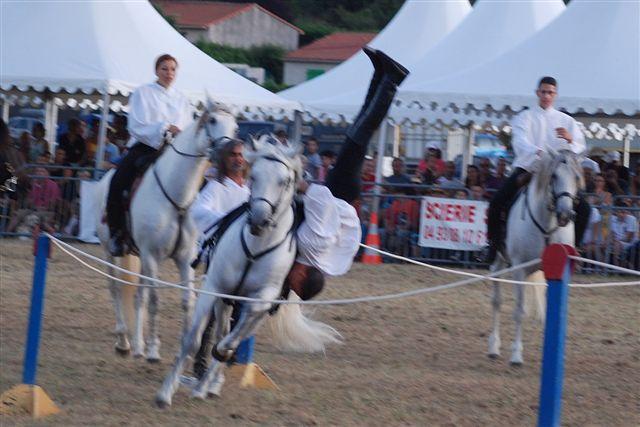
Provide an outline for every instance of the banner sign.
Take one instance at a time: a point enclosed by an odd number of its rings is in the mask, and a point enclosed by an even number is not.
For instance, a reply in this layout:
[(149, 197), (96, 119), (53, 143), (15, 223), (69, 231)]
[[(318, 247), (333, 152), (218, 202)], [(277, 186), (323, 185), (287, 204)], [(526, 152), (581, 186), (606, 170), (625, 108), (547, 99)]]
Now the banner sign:
[(475, 251), (483, 248), (487, 244), (486, 235), (488, 202), (482, 201), (452, 199), (432, 197), (423, 197), (421, 207), (419, 246), (427, 247)]

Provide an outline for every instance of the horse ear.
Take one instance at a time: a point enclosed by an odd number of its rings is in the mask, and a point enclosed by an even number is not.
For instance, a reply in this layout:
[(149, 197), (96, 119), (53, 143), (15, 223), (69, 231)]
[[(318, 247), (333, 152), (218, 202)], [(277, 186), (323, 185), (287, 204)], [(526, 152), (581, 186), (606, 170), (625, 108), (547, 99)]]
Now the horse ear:
[(213, 99), (208, 91), (208, 90), (205, 89), (206, 105), (206, 111), (209, 111), (214, 112), (217, 108), (217, 104)]

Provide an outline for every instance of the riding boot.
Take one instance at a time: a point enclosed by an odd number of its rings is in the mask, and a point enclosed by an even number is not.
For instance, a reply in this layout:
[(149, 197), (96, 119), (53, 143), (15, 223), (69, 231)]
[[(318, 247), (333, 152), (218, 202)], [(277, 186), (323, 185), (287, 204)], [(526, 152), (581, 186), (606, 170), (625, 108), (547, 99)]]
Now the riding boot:
[(374, 73), (371, 79), (366, 96), (364, 101), (363, 106), (367, 106), (372, 98), (375, 92), (382, 77), (383, 73), (383, 67), (375, 49), (365, 46), (362, 50), (368, 57), (372, 63), (374, 69)]

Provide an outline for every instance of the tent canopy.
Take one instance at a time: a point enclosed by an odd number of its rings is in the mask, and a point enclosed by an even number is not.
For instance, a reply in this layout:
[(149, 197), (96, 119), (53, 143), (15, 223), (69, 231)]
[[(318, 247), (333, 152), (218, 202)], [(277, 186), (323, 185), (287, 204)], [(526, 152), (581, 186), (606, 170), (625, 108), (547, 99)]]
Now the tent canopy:
[(78, 2), (1, 2), (0, 7), (0, 49), (2, 56), (2, 66), (0, 74), (0, 87), (5, 94), (36, 93), (49, 92), (68, 98), (97, 100), (105, 93), (125, 98), (137, 86), (154, 80), (154, 61), (160, 54), (169, 53), (178, 59), (179, 69), (175, 86), (195, 102), (203, 101), (207, 92), (216, 100), (239, 108), (290, 112), (299, 108), (299, 104), (280, 97), (255, 84), (225, 67), (202, 52), (185, 39), (162, 18), (148, 1), (86, 1)]
[[(514, 2), (500, 2), (493, 0), (479, 0), (475, 5), (472, 12), (455, 28), (413, 65), (411, 67), (411, 73), (402, 85), (398, 97), (403, 100), (403, 92), (411, 90), (422, 83), (447, 76), (476, 66), (499, 56), (533, 35), (562, 13), (566, 9), (562, 0), (554, 0), (543, 2), (536, 0), (525, 0)], [(321, 100), (318, 104), (311, 104), (319, 108), (341, 110), (353, 100), (354, 94), (350, 92)]]
[[(372, 47), (382, 50), (405, 65), (410, 66), (461, 22), (471, 9), (468, 0), (431, 1), (417, 0), (407, 0), (397, 14), (371, 43)], [(322, 75), (279, 93), (284, 97), (306, 103), (316, 103), (325, 98), (348, 92), (351, 94), (351, 106), (357, 108), (361, 103), (373, 72), (371, 63), (364, 53), (359, 52), (348, 60)]]
[(545, 75), (555, 76), (559, 83), (559, 96), (555, 106), (573, 114), (637, 116), (640, 112), (640, 3), (617, 0), (603, 0), (595, 2), (586, 0), (573, 0), (562, 14), (542, 30), (500, 57), (451, 76), (416, 84), (402, 90), (399, 98), (404, 106), (416, 104), (427, 110), (409, 113), (407, 109), (395, 109), (394, 114), (397, 119), (405, 117), (429, 116), (433, 119), (442, 119), (456, 114), (469, 117), (475, 114), (495, 117), (500, 120), (500, 112), (515, 112), (538, 103), (534, 91), (538, 80)]

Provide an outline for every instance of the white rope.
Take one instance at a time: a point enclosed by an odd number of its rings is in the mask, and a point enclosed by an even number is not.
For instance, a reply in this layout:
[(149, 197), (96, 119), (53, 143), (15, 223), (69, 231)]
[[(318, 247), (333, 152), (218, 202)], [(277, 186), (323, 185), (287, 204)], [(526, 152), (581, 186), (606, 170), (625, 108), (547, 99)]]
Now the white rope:
[[(343, 299), (312, 301), (267, 300), (233, 295), (229, 295), (201, 289), (190, 289), (194, 292), (233, 300), (274, 304), (326, 305), (340, 305), (367, 302), (381, 301), (401, 298), (453, 288), (485, 280), (485, 276), (467, 279), (460, 281), (436, 286), (397, 293), (377, 296), (360, 297)], [(65, 249), (65, 246), (70, 249), (102, 264), (114, 267), (113, 264), (91, 255), (63, 242), (49, 234), (45, 233), (59, 248), (93, 270), (100, 274), (118, 281), (135, 286), (146, 286), (123, 280), (110, 275), (94, 267), (89, 265)], [(489, 276), (505, 274), (521, 268), (526, 268), (539, 262), (539, 260), (532, 260), (532, 261), (491, 273)], [(134, 272), (134, 275), (162, 284), (166, 287), (188, 290), (185, 286), (143, 276)], [(128, 273), (133, 273), (123, 269), (118, 267), (119, 270)]]
[[(375, 251), (386, 256), (439, 271), (471, 277), (483, 278), (497, 282), (538, 286), (546, 286), (546, 283), (520, 281), (491, 277), (473, 273), (441, 267), (434, 265), (425, 263), (384, 251), (374, 247), (363, 244), (360, 244), (361, 247)], [(570, 287), (583, 288), (608, 287), (621, 286), (631, 286), (640, 285), (640, 281), (634, 281), (630, 282), (616, 282), (594, 283), (573, 283), (569, 284)], [(639, 272), (608, 264), (603, 263), (580, 257), (570, 256), (569, 258), (579, 261), (584, 261), (630, 273), (636, 275), (640, 275)]]
[(633, 275), (640, 276), (640, 272), (635, 270), (629, 269), (614, 265), (605, 263), (598, 261), (590, 259), (577, 256), (570, 255), (569, 258), (573, 260), (578, 261), (585, 263), (588, 263), (604, 267), (622, 272)]

